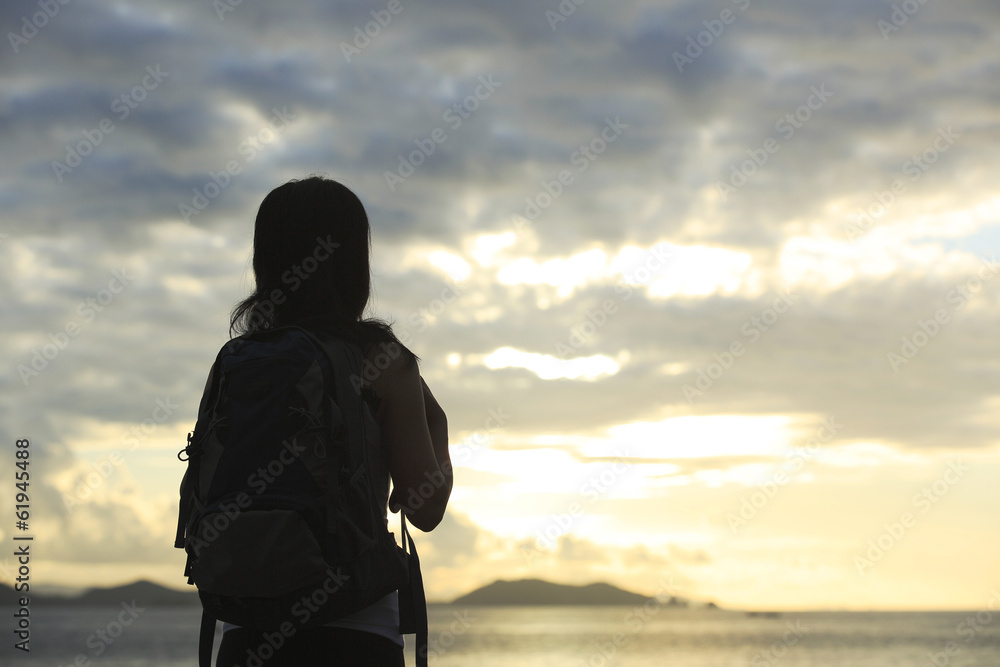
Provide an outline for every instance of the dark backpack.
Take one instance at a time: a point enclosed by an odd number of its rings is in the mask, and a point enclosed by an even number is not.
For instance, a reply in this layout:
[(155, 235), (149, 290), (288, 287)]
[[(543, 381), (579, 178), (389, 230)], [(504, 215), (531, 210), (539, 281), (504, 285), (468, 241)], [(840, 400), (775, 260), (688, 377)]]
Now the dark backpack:
[(288, 636), (300, 629), (318, 626), (363, 608), (399, 589), (401, 632), (417, 632), (417, 664), (426, 664), (426, 609), (416, 550), (401, 517), (402, 541), (409, 551), (399, 548), (383, 517), (388, 485), (377, 487), (372, 475), (387, 474), (375, 422), (362, 396), (363, 357), (358, 346), (291, 326), (237, 337), (224, 345), (210, 371), (195, 427), (184, 450), (188, 466), (181, 484), (176, 546), (188, 552), (184, 575), (197, 587), (203, 608), (199, 653), (200, 665), (209, 667), (216, 620)]

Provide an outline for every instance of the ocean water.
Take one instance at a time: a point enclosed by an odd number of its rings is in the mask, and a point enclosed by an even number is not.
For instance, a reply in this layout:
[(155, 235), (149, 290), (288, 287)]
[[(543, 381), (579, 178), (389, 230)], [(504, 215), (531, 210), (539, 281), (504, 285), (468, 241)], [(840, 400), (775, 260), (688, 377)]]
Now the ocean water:
[[(584, 667), (663, 667), (943, 667), (1000, 667), (1000, 613), (978, 612), (844, 613), (784, 613), (777, 617), (751, 617), (741, 612), (699, 609), (611, 607), (467, 607), (436, 605), (430, 608), (430, 664), (442, 667)], [(92, 665), (103, 667), (195, 665), (200, 610), (149, 608), (137, 613), (129, 626), (116, 625), (122, 609), (38, 607), (32, 610), (30, 655), (12, 649), (12, 608), (1, 615), (9, 620), (0, 654), (1, 665), (35, 664), (51, 666)], [(407, 665), (414, 665), (412, 647), (407, 647)], [(104, 629), (109, 644), (96, 631)]]

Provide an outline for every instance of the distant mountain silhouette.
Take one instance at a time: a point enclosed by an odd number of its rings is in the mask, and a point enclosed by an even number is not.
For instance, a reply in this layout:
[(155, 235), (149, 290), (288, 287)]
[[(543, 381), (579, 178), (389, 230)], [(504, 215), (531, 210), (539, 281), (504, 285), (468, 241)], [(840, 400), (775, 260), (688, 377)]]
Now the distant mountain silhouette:
[(26, 596), (30, 598), (31, 605), (90, 606), (116, 606), (124, 602), (129, 602), (134, 599), (139, 605), (164, 606), (199, 606), (200, 602), (196, 592), (179, 591), (161, 586), (152, 582), (143, 580), (120, 586), (107, 588), (91, 588), (76, 596), (45, 595), (33, 592), (17, 592), (8, 585), (0, 584), (0, 605), (15, 605), (19, 597)]
[[(537, 579), (527, 579), (514, 581), (499, 580), (453, 600), (450, 604), (487, 606), (494, 605), (628, 605), (643, 604), (650, 598), (606, 583), (596, 583), (580, 586), (557, 584)], [(200, 602), (196, 591), (182, 591), (165, 587), (149, 581), (142, 580), (125, 585), (106, 588), (91, 588), (76, 596), (45, 595), (29, 591), (27, 595), (33, 605), (88, 606), (115, 606), (135, 599), (139, 605), (162, 606), (199, 606)], [(16, 605), (19, 597), (26, 595), (5, 584), (0, 584), (0, 606)], [(664, 605), (678, 607), (688, 607), (689, 601), (672, 596)], [(714, 603), (709, 603), (708, 608), (715, 608)]]
[(194, 588), (189, 591), (180, 591), (164, 587), (149, 581), (141, 580), (130, 584), (109, 588), (90, 588), (80, 596), (71, 601), (76, 604), (87, 605), (114, 605), (134, 599), (142, 601), (151, 605), (178, 606), (200, 605), (200, 601)]
[[(624, 590), (606, 583), (596, 583), (582, 586), (562, 585), (536, 579), (526, 579), (515, 581), (500, 580), (455, 599), (451, 604), (470, 605), (629, 605), (645, 603), (649, 598), (643, 595)], [(672, 597), (667, 604), (673, 606), (687, 606), (687, 601)]]

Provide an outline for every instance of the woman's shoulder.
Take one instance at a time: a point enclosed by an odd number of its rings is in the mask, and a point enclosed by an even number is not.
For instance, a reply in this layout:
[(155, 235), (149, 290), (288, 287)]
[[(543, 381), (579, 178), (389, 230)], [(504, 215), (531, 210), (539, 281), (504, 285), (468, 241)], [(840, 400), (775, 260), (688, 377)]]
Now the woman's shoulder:
[(416, 358), (403, 344), (397, 341), (373, 341), (364, 350), (364, 370), (363, 374), (365, 383), (376, 388), (388, 382), (411, 373), (418, 373)]
[(388, 323), (375, 319), (350, 322), (314, 317), (294, 323), (317, 334), (337, 338), (356, 345), (361, 349), (366, 359), (372, 359), (375, 355), (386, 354), (392, 358), (399, 357), (410, 363), (418, 359), (396, 336)]

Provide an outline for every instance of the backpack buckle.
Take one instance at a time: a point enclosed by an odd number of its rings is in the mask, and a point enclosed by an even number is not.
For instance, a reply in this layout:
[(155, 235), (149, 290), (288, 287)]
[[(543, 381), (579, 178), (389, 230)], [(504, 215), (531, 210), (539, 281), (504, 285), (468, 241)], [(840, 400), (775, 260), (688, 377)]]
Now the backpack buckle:
[[(180, 461), (184, 462), (189, 460), (193, 446), (193, 432), (189, 432), (187, 436), (187, 443), (186, 447), (181, 450), (177, 453), (177, 457)], [(186, 457), (182, 457), (182, 454), (186, 454)]]

